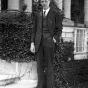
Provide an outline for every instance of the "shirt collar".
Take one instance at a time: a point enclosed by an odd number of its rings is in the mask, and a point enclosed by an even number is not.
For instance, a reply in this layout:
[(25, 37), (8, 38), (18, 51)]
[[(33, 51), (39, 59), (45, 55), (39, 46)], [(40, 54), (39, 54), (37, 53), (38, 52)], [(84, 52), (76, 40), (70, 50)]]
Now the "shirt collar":
[(43, 12), (46, 11), (46, 15), (47, 15), (50, 9), (49, 7), (48, 9), (44, 10), (43, 8)]

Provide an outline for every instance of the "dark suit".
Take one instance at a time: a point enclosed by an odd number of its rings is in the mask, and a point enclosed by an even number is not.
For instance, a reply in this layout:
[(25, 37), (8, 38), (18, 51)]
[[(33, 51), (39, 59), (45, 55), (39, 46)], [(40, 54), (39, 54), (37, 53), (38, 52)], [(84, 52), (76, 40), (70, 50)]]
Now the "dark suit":
[[(60, 36), (61, 36), (62, 30), (62, 25), (61, 16), (60, 18), (59, 13), (52, 8), (51, 7), (47, 15), (47, 19), (45, 19), (47, 23), (46, 24), (42, 23), (44, 22), (43, 15), (43, 11), (37, 12), (34, 16), (34, 21), (32, 33), (31, 42), (34, 42), (35, 46), (36, 55), (37, 63), (38, 80), (38, 88), (43, 88), (44, 86), (44, 79), (43, 81), (44, 77), (44, 60), (45, 60), (47, 68), (47, 88), (52, 88), (53, 80), (52, 76), (53, 74), (53, 60), (54, 52), (55, 44), (53, 40), (53, 36), (57, 42)], [(45, 29), (49, 30), (48, 31), (48, 33), (47, 33)]]

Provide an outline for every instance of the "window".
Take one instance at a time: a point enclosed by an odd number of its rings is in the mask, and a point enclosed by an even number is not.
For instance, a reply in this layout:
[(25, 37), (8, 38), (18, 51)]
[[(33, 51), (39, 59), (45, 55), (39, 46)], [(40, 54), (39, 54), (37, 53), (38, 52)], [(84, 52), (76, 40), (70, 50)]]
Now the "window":
[(75, 22), (76, 23), (84, 23), (84, 0), (71, 0), (71, 20)]
[(85, 41), (85, 30), (81, 29), (77, 29), (76, 36), (76, 52), (83, 52), (84, 51)]
[(1, 11), (3, 11), (7, 10), (8, 0), (1, 0)]

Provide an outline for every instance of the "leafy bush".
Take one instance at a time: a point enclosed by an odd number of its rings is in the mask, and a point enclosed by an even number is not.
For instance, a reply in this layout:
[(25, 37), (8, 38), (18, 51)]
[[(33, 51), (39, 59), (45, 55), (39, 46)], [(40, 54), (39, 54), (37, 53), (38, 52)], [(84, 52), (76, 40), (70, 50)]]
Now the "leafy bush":
[[(55, 88), (69, 88), (67, 83), (66, 82), (63, 77), (62, 71), (63, 69), (62, 70), (63, 65), (62, 67), (63, 64), (61, 64), (70, 60), (74, 60), (74, 52), (73, 54), (74, 50), (74, 43), (70, 41), (70, 42), (65, 41), (67, 42), (65, 42), (61, 41), (63, 42), (59, 42), (57, 45), (55, 56), (54, 61), (54, 67), (53, 65), (54, 71), (54, 84)], [(69, 60), (69, 58), (70, 58), (70, 59)], [(64, 74), (65, 74), (65, 73), (64, 72)]]
[[(60, 41), (57, 45), (56, 51), (56, 55), (55, 55), (57, 59), (58, 62), (64, 62), (71, 60), (74, 60), (74, 43), (71, 41), (68, 42), (68, 41), (63, 42), (63, 39), (61, 43)], [(58, 60), (59, 60), (60, 61), (58, 61)]]
[(30, 56), (31, 55), (29, 51), (30, 43), (31, 32), (32, 26), (32, 18), (31, 14), (28, 15), (23, 12), (16, 13), (12, 13), (9, 12), (5, 13), (1, 13), (0, 16), (0, 55), (2, 59), (9, 60), (21, 61), (25, 60), (29, 60), (31, 59)]

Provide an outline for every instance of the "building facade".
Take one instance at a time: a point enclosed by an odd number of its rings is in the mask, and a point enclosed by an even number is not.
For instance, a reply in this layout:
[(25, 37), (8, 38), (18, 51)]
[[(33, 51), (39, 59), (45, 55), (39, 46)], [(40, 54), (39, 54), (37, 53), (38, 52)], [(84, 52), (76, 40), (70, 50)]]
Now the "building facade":
[[(73, 41), (74, 43), (74, 59), (86, 59), (88, 56), (87, 57), (88, 51), (88, 44), (87, 46), (88, 40), (88, 0), (54, 0), (56, 4), (60, 9), (64, 11), (65, 19), (63, 21), (63, 31), (62, 36), (65, 42), (66, 41)], [(15, 10), (13, 11), (21, 11), (22, 9), (22, 5), (25, 4), (27, 5), (27, 10), (26, 8), (25, 12), (32, 12), (32, 6), (33, 0), (4, 0), (0, 0), (0, 10), (1, 12), (5, 10), (11, 11)], [(34, 0), (36, 2), (39, 0)]]

